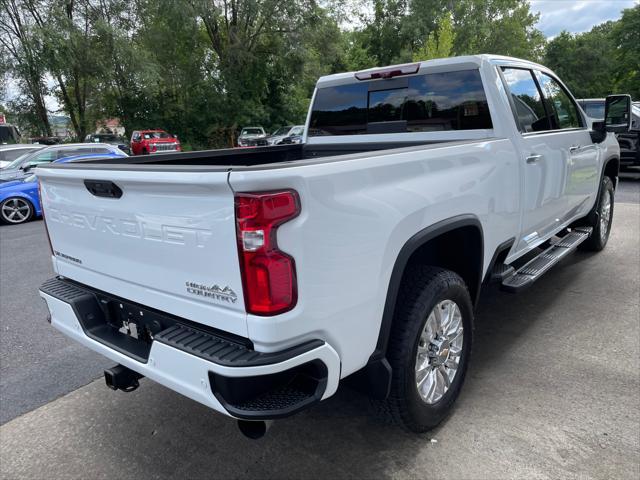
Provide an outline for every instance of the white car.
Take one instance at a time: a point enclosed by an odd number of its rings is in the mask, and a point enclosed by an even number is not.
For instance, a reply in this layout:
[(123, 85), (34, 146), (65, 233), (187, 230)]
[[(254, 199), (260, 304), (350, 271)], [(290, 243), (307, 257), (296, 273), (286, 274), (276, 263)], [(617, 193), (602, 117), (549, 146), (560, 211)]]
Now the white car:
[(0, 183), (15, 180), (19, 180), (27, 177), (31, 175), (36, 167), (50, 163), (58, 159), (66, 157), (84, 154), (105, 153), (112, 153), (126, 157), (127, 155), (115, 146), (106, 144), (84, 143), (74, 143), (72, 144), (61, 144), (32, 149), (27, 153), (16, 158), (0, 170)]
[(27, 154), (44, 147), (43, 145), (33, 144), (10, 144), (6, 145), (0, 145), (0, 169), (6, 168), (10, 164), (19, 157)]
[(269, 137), (267, 139), (269, 145), (277, 145), (291, 143), (299, 143), (299, 139), (301, 138), (304, 133), (305, 127), (304, 125), (299, 125), (295, 126), (285, 126), (278, 129)]
[[(583, 112), (557, 75), (541, 65), (513, 58), (481, 55), (444, 59), (320, 77), (308, 113), (303, 143), (270, 149), (201, 152), (46, 166), (37, 169), (56, 276), (40, 288), (55, 328), (118, 364), (104, 374), (111, 389), (133, 390), (143, 375), (237, 420), (244, 433), (256, 438), (265, 432), (265, 421), (291, 415), (333, 395), (347, 376), (384, 404), (392, 419), (411, 431), (421, 432), (436, 426), (448, 413), (462, 387), (473, 340), (474, 307), (486, 283), (494, 281), (510, 292), (522, 291), (578, 246), (600, 251), (609, 240), (620, 151), (612, 133), (589, 129)], [(629, 107), (629, 96), (612, 96), (607, 100), (618, 113)], [(610, 122), (607, 129), (619, 131), (629, 126)], [(526, 254), (534, 258), (518, 265)]]
[(246, 147), (265, 146), (268, 144), (267, 139), (267, 135), (263, 127), (246, 127), (242, 129), (237, 141), (239, 147)]

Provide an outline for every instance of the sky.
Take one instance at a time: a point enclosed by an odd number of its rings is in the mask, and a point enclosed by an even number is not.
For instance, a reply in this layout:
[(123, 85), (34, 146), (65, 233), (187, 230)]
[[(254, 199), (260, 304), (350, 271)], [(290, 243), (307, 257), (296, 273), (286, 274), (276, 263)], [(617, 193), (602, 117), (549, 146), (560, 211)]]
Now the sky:
[(563, 29), (573, 33), (578, 33), (590, 30), (593, 26), (609, 20), (616, 20), (620, 18), (623, 9), (630, 8), (639, 3), (639, 0), (530, 0), (531, 11), (540, 13), (540, 18), (537, 27), (544, 33), (547, 38), (551, 38), (559, 34)]
[[(589, 31), (593, 26), (609, 20), (616, 20), (620, 18), (623, 10), (632, 7), (640, 2), (640, 0), (529, 0), (532, 12), (541, 14), (537, 26), (549, 40), (564, 30), (574, 33)], [(53, 112), (58, 111), (60, 107), (55, 97), (47, 96), (46, 101), (48, 109)], [(18, 93), (15, 83), (10, 78), (6, 93), (7, 99), (14, 97)]]

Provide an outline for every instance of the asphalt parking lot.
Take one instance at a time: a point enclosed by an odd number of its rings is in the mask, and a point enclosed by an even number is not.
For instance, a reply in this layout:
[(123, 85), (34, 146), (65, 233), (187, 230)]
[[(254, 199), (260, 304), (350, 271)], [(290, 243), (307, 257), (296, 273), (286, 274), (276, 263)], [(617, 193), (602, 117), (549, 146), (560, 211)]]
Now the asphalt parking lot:
[(515, 296), (492, 290), (482, 297), (476, 324), (476, 341), (473, 362), (455, 412), (440, 428), (424, 436), (411, 435), (378, 421), (367, 399), (347, 388), (310, 411), (275, 423), (264, 439), (252, 442), (239, 435), (233, 421), (145, 379), (138, 391), (128, 394), (107, 390), (99, 376), (111, 363), (60, 335), (45, 322), (46, 308), (35, 292), (40, 284), (52, 275), (42, 222), (0, 227), (0, 474), (1, 478), (235, 478), (239, 477), (336, 478), (640, 478), (640, 174), (625, 175), (617, 193), (612, 236), (606, 249), (598, 254), (575, 253), (529, 290)]

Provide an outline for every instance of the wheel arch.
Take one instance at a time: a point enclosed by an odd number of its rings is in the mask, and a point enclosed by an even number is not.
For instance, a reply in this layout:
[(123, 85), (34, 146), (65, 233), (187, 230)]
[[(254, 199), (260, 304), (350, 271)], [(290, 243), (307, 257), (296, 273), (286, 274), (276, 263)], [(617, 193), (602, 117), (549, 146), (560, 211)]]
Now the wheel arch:
[(580, 226), (585, 224), (585, 222), (590, 223), (597, 221), (598, 217), (598, 210), (599, 200), (602, 193), (602, 181), (605, 176), (608, 176), (612, 180), (615, 190), (617, 186), (619, 176), (620, 160), (619, 156), (614, 155), (607, 158), (603, 163), (601, 174), (599, 178), (597, 195), (593, 206), (586, 216), (574, 222), (571, 226)]
[(388, 396), (391, 385), (391, 368), (386, 358), (386, 352), (394, 318), (399, 291), (408, 268), (412, 265), (421, 264), (439, 267), (454, 271), (461, 276), (467, 285), (472, 300), (476, 302), (481, 289), (484, 255), (484, 237), (481, 223), (477, 216), (470, 214), (464, 214), (445, 219), (421, 230), (406, 241), (397, 255), (387, 289), (386, 298), (376, 347), (366, 366), (354, 375), (353, 384), (360, 389), (365, 391), (375, 398), (383, 399)]
[(616, 156), (612, 156), (605, 160), (603, 164), (602, 176), (609, 176), (614, 184), (614, 188), (618, 187), (617, 186), (617, 181), (619, 176), (620, 164), (620, 158)]

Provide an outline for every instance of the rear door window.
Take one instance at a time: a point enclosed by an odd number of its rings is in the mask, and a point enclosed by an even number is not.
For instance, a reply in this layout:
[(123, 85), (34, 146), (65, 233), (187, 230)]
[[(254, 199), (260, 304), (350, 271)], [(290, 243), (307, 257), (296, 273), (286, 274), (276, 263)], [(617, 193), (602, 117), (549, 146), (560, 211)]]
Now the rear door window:
[(89, 147), (85, 147), (81, 148), (71, 148), (58, 151), (58, 159), (64, 158), (72, 156), (87, 154), (93, 153), (93, 149)]
[(518, 68), (502, 67), (503, 75), (508, 87), (516, 117), (521, 131), (525, 133), (530, 132), (545, 131), (550, 129), (550, 125), (542, 99), (541, 93), (535, 81), (531, 70)]
[(395, 133), (484, 129), (493, 128), (486, 97), (478, 69), (463, 71), (438, 73), (322, 88), (318, 89), (312, 111), (309, 136), (334, 135), (353, 135), (371, 133)]

